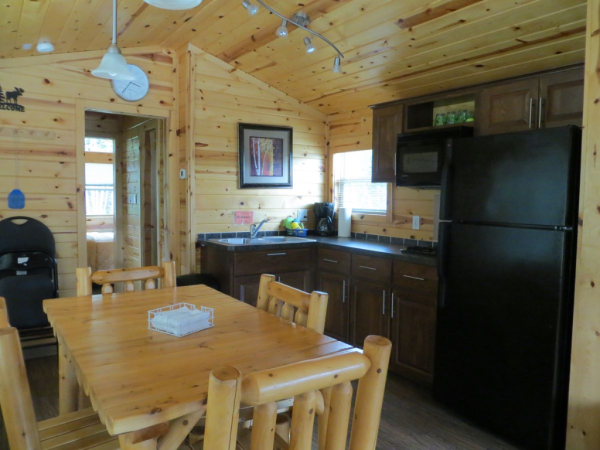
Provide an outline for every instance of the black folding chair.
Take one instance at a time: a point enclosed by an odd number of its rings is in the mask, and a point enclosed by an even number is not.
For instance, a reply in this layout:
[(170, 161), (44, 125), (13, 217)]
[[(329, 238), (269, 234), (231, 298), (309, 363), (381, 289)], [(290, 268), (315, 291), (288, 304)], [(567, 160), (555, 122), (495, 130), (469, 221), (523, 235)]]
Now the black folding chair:
[(51, 231), (40, 221), (28, 217), (16, 216), (0, 221), (0, 296), (6, 299), (9, 319), (12, 326), (22, 330), (45, 327), (49, 325), (46, 315), (43, 311), (42, 304), (44, 299), (58, 297), (58, 275), (56, 259), (55, 241)]

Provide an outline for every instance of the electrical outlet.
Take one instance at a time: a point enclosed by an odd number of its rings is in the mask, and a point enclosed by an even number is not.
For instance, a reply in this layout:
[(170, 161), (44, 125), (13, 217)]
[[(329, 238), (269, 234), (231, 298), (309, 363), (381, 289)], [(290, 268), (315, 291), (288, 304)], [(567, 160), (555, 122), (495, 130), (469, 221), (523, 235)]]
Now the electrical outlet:
[(308, 220), (308, 209), (298, 209), (297, 212), (297, 218), (302, 222), (307, 222)]
[(420, 216), (413, 216), (412, 228), (415, 230), (419, 230), (420, 228)]

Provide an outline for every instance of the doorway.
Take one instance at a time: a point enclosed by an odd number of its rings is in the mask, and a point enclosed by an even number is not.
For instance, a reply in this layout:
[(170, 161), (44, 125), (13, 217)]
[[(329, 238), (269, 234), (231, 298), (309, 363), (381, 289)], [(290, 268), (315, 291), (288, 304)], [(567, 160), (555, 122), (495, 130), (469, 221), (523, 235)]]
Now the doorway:
[(132, 268), (159, 264), (165, 251), (165, 188), (166, 146), (165, 119), (143, 116), (135, 116), (94, 111), (85, 111), (85, 202), (87, 262), (92, 271), (116, 268)]

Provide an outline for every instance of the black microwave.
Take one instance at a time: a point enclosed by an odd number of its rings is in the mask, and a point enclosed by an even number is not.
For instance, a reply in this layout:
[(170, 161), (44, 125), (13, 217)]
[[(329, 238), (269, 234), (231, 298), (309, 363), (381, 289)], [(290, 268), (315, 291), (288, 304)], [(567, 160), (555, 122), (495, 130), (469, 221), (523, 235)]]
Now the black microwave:
[(399, 134), (397, 139), (396, 170), (396, 186), (422, 188), (439, 188), (441, 184), (442, 172), (446, 151), (453, 138), (471, 137), (473, 133), (473, 127), (459, 126), (437, 130)]

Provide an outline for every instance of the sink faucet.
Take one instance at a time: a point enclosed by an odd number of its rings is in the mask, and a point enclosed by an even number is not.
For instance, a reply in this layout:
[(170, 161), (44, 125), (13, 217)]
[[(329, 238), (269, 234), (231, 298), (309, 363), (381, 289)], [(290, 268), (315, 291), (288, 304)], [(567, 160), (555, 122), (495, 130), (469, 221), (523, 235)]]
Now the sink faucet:
[(270, 218), (266, 218), (259, 223), (257, 224), (251, 224), (250, 227), (250, 237), (253, 239), (257, 237), (259, 231), (264, 224), (264, 223), (269, 222)]

